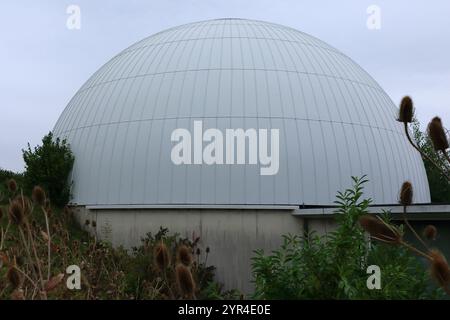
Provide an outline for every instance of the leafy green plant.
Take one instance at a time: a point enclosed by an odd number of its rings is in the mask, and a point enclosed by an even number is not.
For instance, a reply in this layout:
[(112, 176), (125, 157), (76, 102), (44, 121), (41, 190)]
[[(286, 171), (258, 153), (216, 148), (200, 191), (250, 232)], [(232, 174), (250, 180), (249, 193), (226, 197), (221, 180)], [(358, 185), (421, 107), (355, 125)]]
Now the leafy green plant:
[(66, 140), (54, 139), (53, 135), (50, 131), (42, 140), (42, 145), (31, 149), (29, 143), (27, 149), (22, 151), (25, 164), (24, 180), (25, 184), (25, 188), (28, 192), (36, 185), (41, 185), (47, 192), (54, 203), (61, 207), (68, 203), (70, 199), (70, 191), (71, 183), (68, 178), (73, 166), (74, 161), (74, 157)]
[[(393, 246), (383, 243), (371, 243), (358, 222), (360, 218), (368, 214), (368, 210), (371, 200), (362, 198), (365, 179), (353, 177), (354, 187), (338, 193), (337, 198), (338, 209), (335, 214), (337, 225), (336, 230), (321, 236), (313, 232), (304, 236), (294, 235), (286, 235), (281, 247), (267, 256), (262, 250), (256, 251), (256, 256), (251, 260), (255, 286), (255, 298), (268, 299), (412, 299), (439, 298), (445, 296), (440, 288), (430, 287), (429, 278), (425, 269), (420, 260), (404, 247), (398, 246)], [(381, 289), (375, 289), (371, 290), (367, 288), (367, 267), (371, 265), (378, 265), (381, 270)], [(389, 220), (389, 213), (385, 212), (383, 219)]]

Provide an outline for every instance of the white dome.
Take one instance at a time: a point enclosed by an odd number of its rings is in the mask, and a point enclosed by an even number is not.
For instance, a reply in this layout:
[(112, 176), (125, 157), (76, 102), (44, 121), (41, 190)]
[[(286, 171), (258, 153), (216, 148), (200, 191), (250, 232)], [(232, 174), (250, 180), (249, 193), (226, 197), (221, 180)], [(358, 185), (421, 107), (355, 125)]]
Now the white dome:
[[(366, 196), (371, 197), (376, 204), (392, 204), (398, 202), (398, 191), (405, 180), (411, 181), (415, 188), (415, 202), (430, 202), (430, 197), (426, 174), (420, 157), (407, 142), (400, 123), (396, 122), (397, 109), (386, 93), (361, 67), (336, 49), (313, 37), (290, 28), (266, 22), (236, 19), (221, 19), (183, 25), (152, 35), (124, 50), (99, 69), (78, 91), (59, 118), (54, 129), (55, 136), (67, 138), (75, 155), (73, 174), (73, 202), (82, 205), (299, 205), (331, 205), (337, 192), (351, 186), (351, 176), (367, 175), (370, 181), (366, 186)], [(194, 121), (202, 121), (204, 130), (215, 127), (223, 132), (228, 128), (279, 129), (279, 169), (275, 175), (260, 175), (261, 164), (230, 165), (226, 164), (175, 164), (171, 158), (172, 147), (171, 134), (176, 128), (186, 128), (193, 132)]]

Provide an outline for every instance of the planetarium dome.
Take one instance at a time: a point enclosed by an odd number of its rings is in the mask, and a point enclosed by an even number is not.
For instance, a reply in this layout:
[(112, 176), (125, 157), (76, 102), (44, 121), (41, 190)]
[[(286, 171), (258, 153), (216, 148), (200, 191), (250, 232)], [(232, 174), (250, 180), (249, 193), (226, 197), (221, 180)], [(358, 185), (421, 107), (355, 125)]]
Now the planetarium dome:
[[(54, 134), (68, 140), (74, 153), (72, 202), (79, 205), (103, 206), (128, 205), (142, 206), (173, 205), (331, 205), (337, 192), (351, 186), (351, 176), (367, 175), (366, 196), (371, 197), (375, 204), (392, 204), (398, 202), (398, 192), (403, 182), (409, 179), (415, 187), (415, 203), (430, 203), (429, 187), (421, 158), (408, 144), (401, 124), (396, 122), (397, 108), (385, 92), (362, 68), (341, 52), (314, 37), (288, 27), (266, 22), (238, 19), (219, 19), (187, 24), (163, 31), (142, 40), (116, 55), (93, 75), (73, 97), (55, 125)], [(195, 162), (176, 164), (171, 157), (175, 143), (172, 138), (173, 131), (183, 127), (194, 135), (196, 121), (202, 124), (203, 133), (211, 127), (225, 134), (227, 129), (279, 130), (279, 150), (278, 167), (275, 174), (261, 175), (262, 162), (237, 164)]]

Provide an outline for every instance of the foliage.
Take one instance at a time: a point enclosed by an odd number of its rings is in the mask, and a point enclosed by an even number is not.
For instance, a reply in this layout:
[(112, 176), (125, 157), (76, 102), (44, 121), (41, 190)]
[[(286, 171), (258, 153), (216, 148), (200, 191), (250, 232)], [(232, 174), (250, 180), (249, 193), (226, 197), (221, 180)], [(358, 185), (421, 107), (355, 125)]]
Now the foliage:
[[(193, 241), (169, 234), (167, 229), (162, 229), (155, 235), (148, 233), (139, 246), (127, 251), (123, 247), (113, 248), (110, 244), (97, 239), (96, 221), (86, 221), (86, 227), (94, 236), (80, 229), (71, 209), (66, 206), (63, 210), (50, 206), (48, 201), (33, 202), (27, 197), (22, 195), (23, 191), (18, 189), (9, 199), (9, 205), (1, 207), (0, 224), (0, 300), (9, 299), (176, 299), (183, 298), (175, 274), (175, 267), (179, 262), (176, 257), (177, 250), (183, 243), (190, 253), (195, 252), (187, 267), (193, 278), (196, 298), (205, 299), (213, 299), (232, 298), (238, 296), (234, 291), (224, 292), (221, 285), (214, 281), (214, 266), (207, 266), (207, 253), (202, 253), (198, 247), (198, 238)], [(66, 268), (71, 265), (78, 265), (81, 270), (81, 290), (69, 290), (65, 284), (67, 280)], [(162, 242), (168, 247), (171, 263), (165, 270), (159, 270), (155, 261), (155, 248)], [(23, 217), (18, 221), (12, 218), (12, 206), (22, 209)], [(35, 193), (32, 199), (39, 199)]]
[(0, 168), (0, 204), (5, 203), (7, 203), (8, 197), (9, 192), (7, 184), (10, 179), (14, 179), (17, 183), (22, 184), (23, 180), (23, 174), (3, 169)]
[[(424, 164), (428, 179), (432, 202), (443, 203), (450, 203), (450, 183), (446, 178), (427, 158), (423, 157)], [(442, 153), (435, 152), (430, 138), (420, 130), (420, 124), (416, 119), (413, 123), (413, 135), (418, 147), (429, 157), (436, 163), (440, 164), (443, 170), (447, 170), (445, 164), (446, 160)]]
[(28, 192), (36, 185), (41, 185), (49, 194), (55, 205), (64, 206), (70, 199), (70, 191), (71, 183), (68, 179), (70, 173), (74, 162), (74, 157), (66, 140), (54, 139), (53, 135), (50, 131), (42, 140), (42, 145), (31, 149), (30, 144), (26, 150), (22, 150), (25, 164), (25, 171), (24, 176), (25, 188)]
[[(367, 213), (371, 199), (362, 199), (364, 179), (353, 178), (354, 182), (354, 188), (338, 193), (336, 202), (339, 207), (336, 213), (337, 230), (321, 236), (311, 232), (305, 236), (291, 235), (284, 236), (284, 241), (280, 248), (267, 256), (262, 250), (256, 251), (256, 255), (252, 260), (252, 264), (255, 286), (255, 297), (263, 299), (418, 299), (443, 297), (442, 289), (430, 288), (427, 273), (420, 261), (403, 247), (370, 242), (357, 222), (359, 218)], [(366, 285), (368, 277), (367, 267), (371, 265), (378, 265), (381, 270), (381, 290), (369, 290)], [(387, 212), (384, 218), (388, 219)]]

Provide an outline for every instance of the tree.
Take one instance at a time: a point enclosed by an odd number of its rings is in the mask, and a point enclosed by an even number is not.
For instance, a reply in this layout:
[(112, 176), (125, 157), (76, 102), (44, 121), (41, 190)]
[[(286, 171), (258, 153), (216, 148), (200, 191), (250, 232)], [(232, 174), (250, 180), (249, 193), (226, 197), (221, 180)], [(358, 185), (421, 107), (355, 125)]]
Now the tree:
[(68, 178), (73, 166), (74, 161), (74, 157), (66, 140), (54, 139), (53, 135), (50, 131), (42, 140), (42, 146), (37, 146), (32, 150), (29, 143), (27, 149), (22, 151), (25, 164), (24, 182), (26, 190), (31, 190), (34, 186), (39, 185), (43, 187), (47, 192), (49, 197), (53, 203), (59, 206), (64, 206), (70, 199), (70, 188), (72, 183)]
[[(432, 202), (443, 203), (450, 203), (450, 183), (442, 173), (442, 172), (435, 167), (426, 157), (423, 157), (424, 164), (428, 179)], [(413, 135), (418, 147), (430, 158), (436, 163), (440, 165), (442, 170), (447, 170), (445, 163), (445, 158), (442, 154), (435, 152), (432, 142), (428, 135), (427, 135), (420, 130), (420, 124), (415, 118), (412, 125)]]

